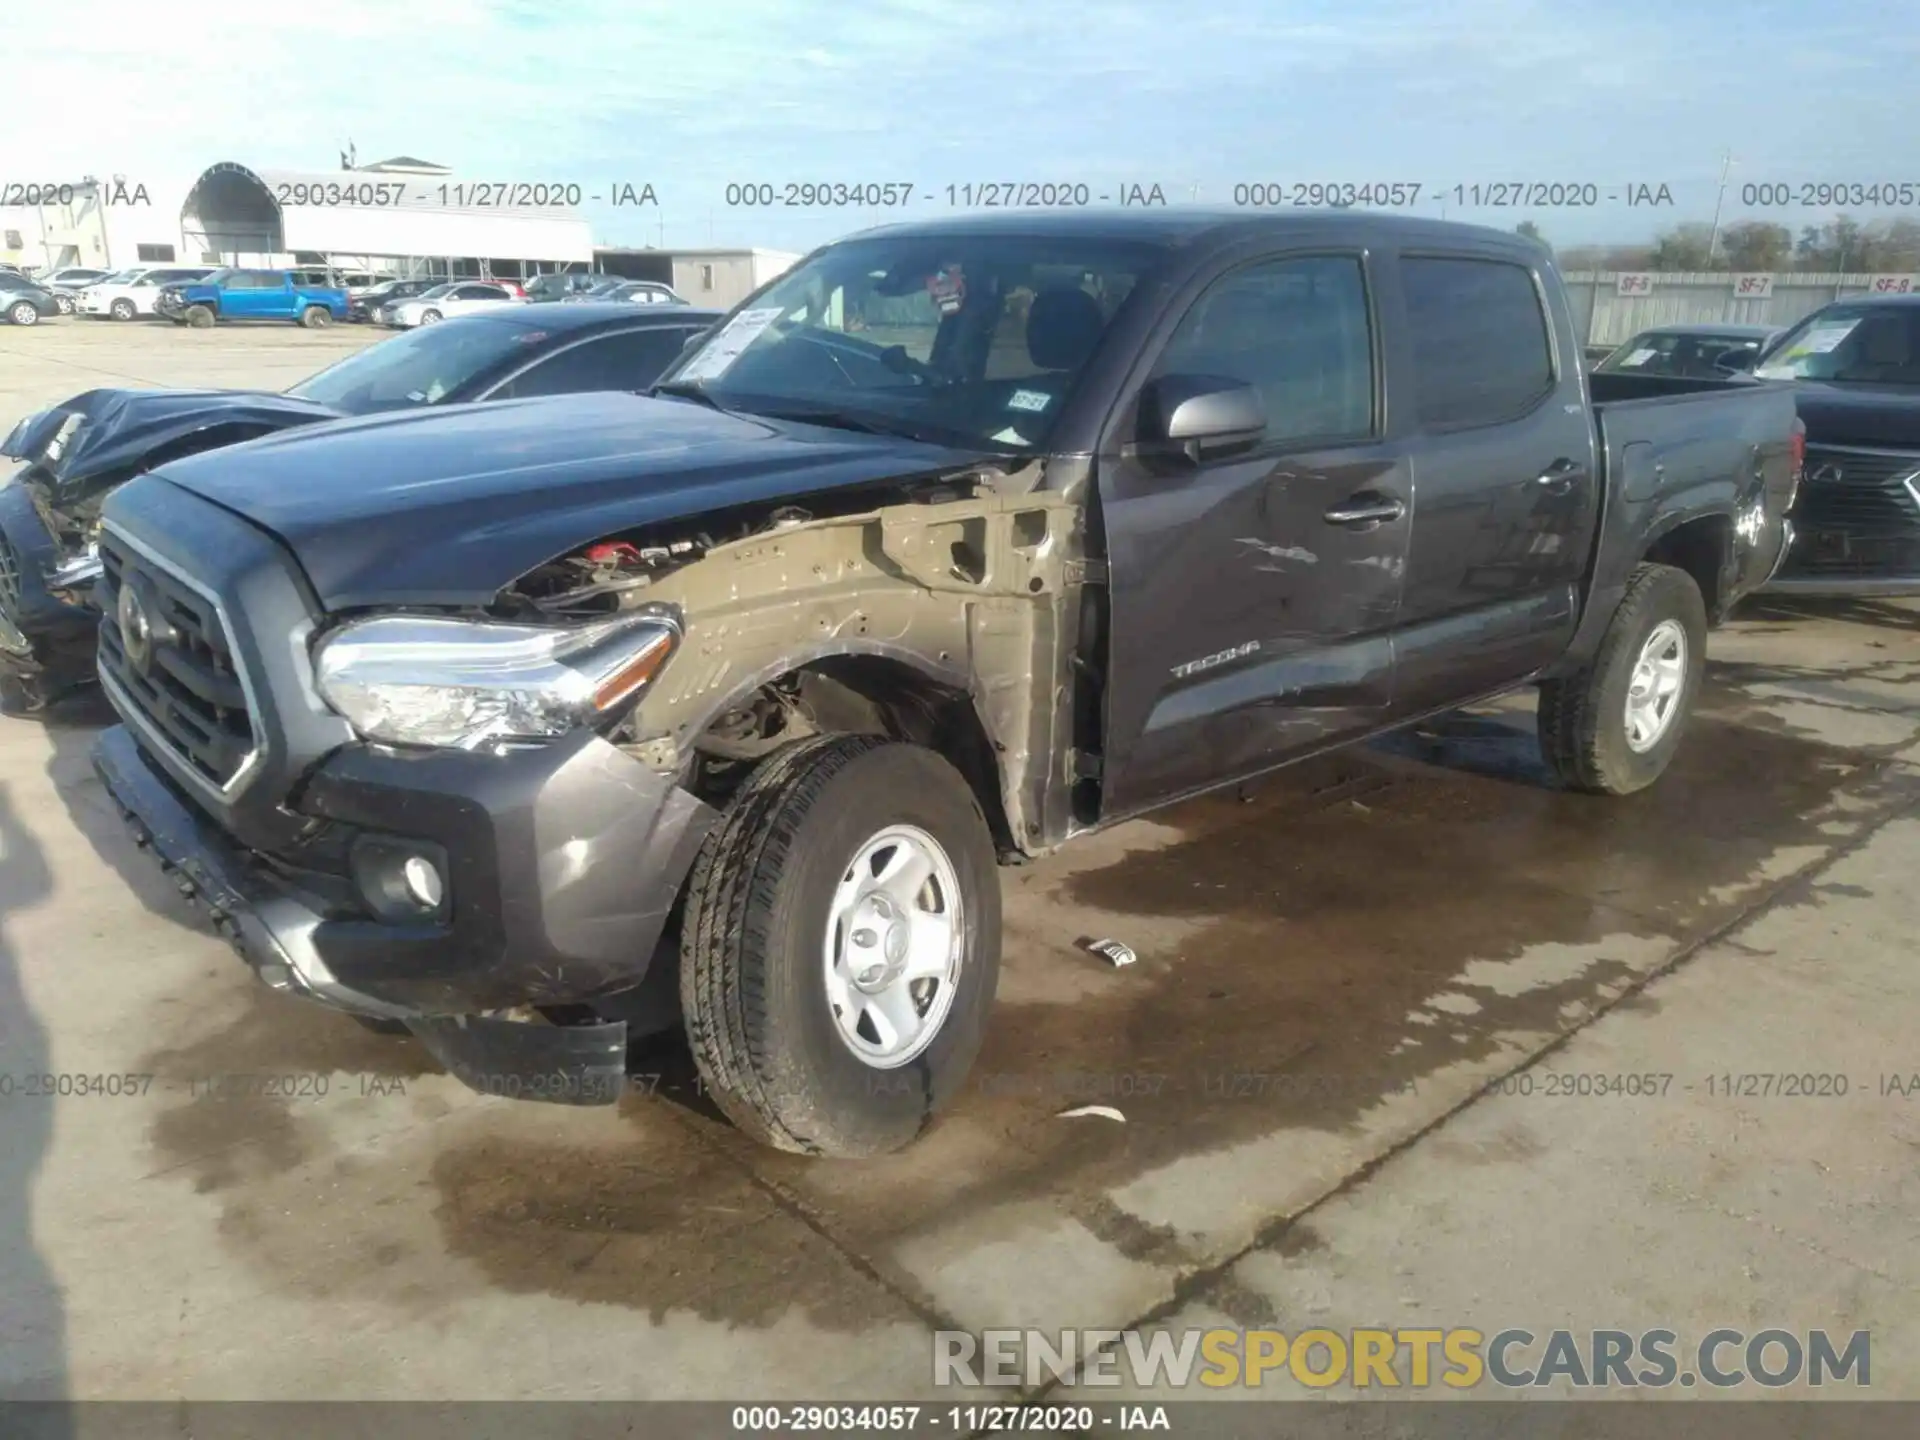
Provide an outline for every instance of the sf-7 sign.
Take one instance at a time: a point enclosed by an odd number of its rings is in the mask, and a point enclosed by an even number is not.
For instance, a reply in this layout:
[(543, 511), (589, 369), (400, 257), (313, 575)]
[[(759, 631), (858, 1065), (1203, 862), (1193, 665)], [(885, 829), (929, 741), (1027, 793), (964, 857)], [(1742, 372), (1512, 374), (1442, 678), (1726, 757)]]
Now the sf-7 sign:
[(1773, 292), (1774, 275), (1770, 273), (1740, 273), (1732, 276), (1734, 297), (1742, 299), (1761, 299), (1770, 298)]

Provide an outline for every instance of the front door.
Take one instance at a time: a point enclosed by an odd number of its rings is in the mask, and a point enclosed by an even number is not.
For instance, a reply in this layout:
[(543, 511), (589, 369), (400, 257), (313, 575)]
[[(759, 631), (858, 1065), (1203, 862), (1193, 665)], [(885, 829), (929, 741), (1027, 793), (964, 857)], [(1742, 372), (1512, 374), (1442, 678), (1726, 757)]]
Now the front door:
[(1384, 436), (1377, 324), (1365, 258), (1356, 253), (1276, 255), (1230, 267), (1205, 286), (1169, 336), (1146, 383), (1177, 375), (1227, 376), (1252, 386), (1263, 402), (1267, 428), (1259, 443), (1230, 457), (1197, 462), (1161, 459), (1137, 447), (1138, 397), (1124, 405), (1100, 459), (1100, 495), (1109, 552), (1111, 615), (1103, 770), (1103, 817), (1118, 818), (1380, 725), (1392, 701), (1392, 641), (1411, 521), (1412, 495), (1404, 448)]

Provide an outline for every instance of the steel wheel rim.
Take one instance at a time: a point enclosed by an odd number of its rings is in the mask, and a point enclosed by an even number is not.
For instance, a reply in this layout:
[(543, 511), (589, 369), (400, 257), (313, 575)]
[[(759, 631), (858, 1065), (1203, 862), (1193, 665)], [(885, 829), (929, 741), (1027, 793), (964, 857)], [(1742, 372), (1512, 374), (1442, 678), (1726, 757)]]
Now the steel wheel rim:
[(939, 1033), (952, 1009), (965, 948), (966, 920), (956, 868), (938, 841), (918, 827), (894, 824), (876, 833), (860, 846), (844, 870), (831, 899), (823, 945), (823, 973), (830, 1014), (842, 1043), (868, 1067), (886, 1070), (906, 1065), (923, 1053)]
[(1668, 619), (1656, 625), (1643, 644), (1631, 673), (1625, 707), (1626, 738), (1630, 749), (1643, 754), (1658, 744), (1673, 724), (1685, 685), (1688, 660), (1688, 644), (1685, 631), (1678, 621)]

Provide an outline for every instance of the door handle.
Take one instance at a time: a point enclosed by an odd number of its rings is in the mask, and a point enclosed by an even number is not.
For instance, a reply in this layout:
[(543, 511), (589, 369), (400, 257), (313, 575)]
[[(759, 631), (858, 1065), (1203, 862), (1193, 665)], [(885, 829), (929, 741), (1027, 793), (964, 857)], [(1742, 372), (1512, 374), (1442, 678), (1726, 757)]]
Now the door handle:
[(1327, 510), (1323, 517), (1328, 523), (1346, 526), (1369, 526), (1400, 519), (1405, 513), (1405, 506), (1400, 500), (1390, 497), (1363, 494), (1351, 497), (1343, 504)]
[(1581, 466), (1573, 460), (1563, 458), (1555, 461), (1537, 477), (1535, 483), (1556, 495), (1564, 495), (1572, 489), (1575, 480), (1581, 472)]

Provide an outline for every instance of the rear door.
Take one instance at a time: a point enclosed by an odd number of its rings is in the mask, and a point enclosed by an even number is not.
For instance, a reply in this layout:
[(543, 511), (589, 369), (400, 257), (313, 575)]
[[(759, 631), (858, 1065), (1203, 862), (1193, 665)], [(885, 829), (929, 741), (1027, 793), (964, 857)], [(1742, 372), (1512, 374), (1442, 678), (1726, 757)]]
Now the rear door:
[(1520, 252), (1463, 249), (1459, 252), (1403, 252), (1396, 267), (1403, 307), (1414, 440), (1415, 511), (1396, 641), (1396, 714), (1410, 715), (1471, 699), (1523, 680), (1559, 657), (1572, 637), (1599, 507), (1594, 434), (1564, 294), (1551, 273)]
[[(1407, 548), (1411, 491), (1403, 443), (1391, 438), (1384, 406), (1378, 296), (1371, 257), (1358, 248), (1260, 254), (1219, 264), (1188, 287), (1160, 344), (1118, 409), (1098, 457), (1100, 500), (1108, 545), (1111, 606), (1102, 815), (1112, 819), (1260, 769), (1383, 723), (1393, 694), (1391, 637)], [(1158, 459), (1138, 447), (1141, 387), (1171, 375), (1224, 376), (1251, 384), (1264, 403), (1267, 430), (1253, 449), (1199, 463)]]

